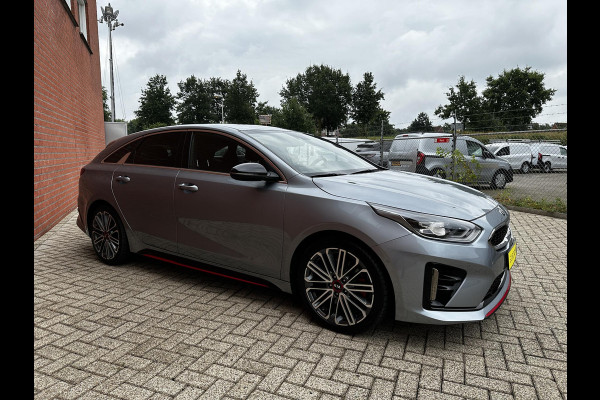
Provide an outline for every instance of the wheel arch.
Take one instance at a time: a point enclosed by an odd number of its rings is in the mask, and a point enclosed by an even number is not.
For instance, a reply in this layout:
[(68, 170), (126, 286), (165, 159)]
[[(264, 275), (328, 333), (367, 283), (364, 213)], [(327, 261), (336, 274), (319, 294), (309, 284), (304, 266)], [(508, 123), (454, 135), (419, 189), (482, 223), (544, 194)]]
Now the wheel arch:
[(291, 258), (288, 278), (289, 280), (293, 295), (298, 297), (297, 286), (293, 280), (298, 268), (300, 268), (299, 262), (303, 254), (309, 246), (319, 242), (323, 242), (329, 240), (346, 240), (361, 248), (364, 251), (377, 263), (384, 276), (383, 277), (390, 293), (388, 305), (388, 311), (395, 316), (395, 299), (394, 286), (392, 283), (391, 278), (381, 258), (368, 244), (356, 237), (346, 232), (334, 230), (326, 230), (313, 233), (302, 240), (296, 248)]

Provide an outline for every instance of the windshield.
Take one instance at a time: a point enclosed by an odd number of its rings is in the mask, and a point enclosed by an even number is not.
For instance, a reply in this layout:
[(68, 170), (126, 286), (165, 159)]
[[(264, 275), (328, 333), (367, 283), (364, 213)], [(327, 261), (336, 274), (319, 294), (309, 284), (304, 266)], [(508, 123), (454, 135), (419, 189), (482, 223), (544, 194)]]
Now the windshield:
[(375, 166), (366, 161), (361, 157), (343, 149), (330, 142), (303, 133), (292, 131), (263, 131), (255, 130), (245, 132), (265, 146), (294, 169), (300, 173), (313, 177), (339, 175), (361, 172), (366, 172), (378, 170)]

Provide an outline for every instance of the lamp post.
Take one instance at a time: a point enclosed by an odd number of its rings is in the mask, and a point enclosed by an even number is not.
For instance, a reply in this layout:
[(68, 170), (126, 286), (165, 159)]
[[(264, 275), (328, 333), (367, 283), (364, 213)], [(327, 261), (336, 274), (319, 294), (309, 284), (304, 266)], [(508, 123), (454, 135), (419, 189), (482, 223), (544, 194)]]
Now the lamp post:
[(115, 109), (114, 88), (113, 67), (112, 44), (112, 36), (111, 32), (119, 26), (124, 26), (124, 24), (119, 22), (117, 19), (119, 13), (118, 9), (113, 12), (113, 7), (109, 3), (106, 8), (101, 7), (102, 15), (99, 20), (99, 23), (107, 22), (109, 33), (109, 50), (110, 72), (111, 103), (111, 119), (113, 123), (115, 120)]
[(221, 106), (221, 112), (222, 116), (221, 123), (224, 124), (224, 99), (223, 95), (219, 94), (214, 94), (214, 98), (222, 101), (218, 104)]

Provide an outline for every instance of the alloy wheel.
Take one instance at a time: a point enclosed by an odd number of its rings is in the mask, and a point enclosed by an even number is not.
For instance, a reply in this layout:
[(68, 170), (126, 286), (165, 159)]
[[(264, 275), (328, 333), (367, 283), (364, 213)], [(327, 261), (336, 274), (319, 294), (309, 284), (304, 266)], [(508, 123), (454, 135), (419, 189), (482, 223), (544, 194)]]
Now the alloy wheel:
[(313, 310), (328, 324), (341, 327), (357, 325), (367, 318), (371, 312), (374, 303), (375, 295), (373, 280), (367, 268), (357, 256), (341, 248), (326, 248), (315, 253), (306, 264), (304, 272), (304, 280), (305, 296)]
[(98, 211), (93, 218), (91, 237), (94, 248), (96, 252), (102, 260), (107, 261), (113, 260), (119, 253), (121, 242), (121, 234), (120, 229), (116, 221), (110, 213), (106, 211)]

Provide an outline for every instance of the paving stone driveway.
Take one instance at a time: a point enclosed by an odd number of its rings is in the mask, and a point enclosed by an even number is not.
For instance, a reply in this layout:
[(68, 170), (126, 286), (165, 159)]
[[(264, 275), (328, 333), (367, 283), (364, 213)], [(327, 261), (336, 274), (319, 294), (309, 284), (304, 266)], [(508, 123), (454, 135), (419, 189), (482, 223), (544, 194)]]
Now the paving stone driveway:
[(431, 326), (388, 321), (372, 332), (353, 336), (336, 334), (312, 323), (300, 305), (289, 295), (153, 261), (137, 259), (124, 266), (110, 267), (97, 261), (88, 238), (76, 227), (76, 211), (34, 243), (34, 398), (41, 399), (416, 399), (567, 399), (567, 220), (513, 211), (511, 227), (518, 240), (518, 255), (509, 298), (491, 318), (479, 323), (445, 326)]

